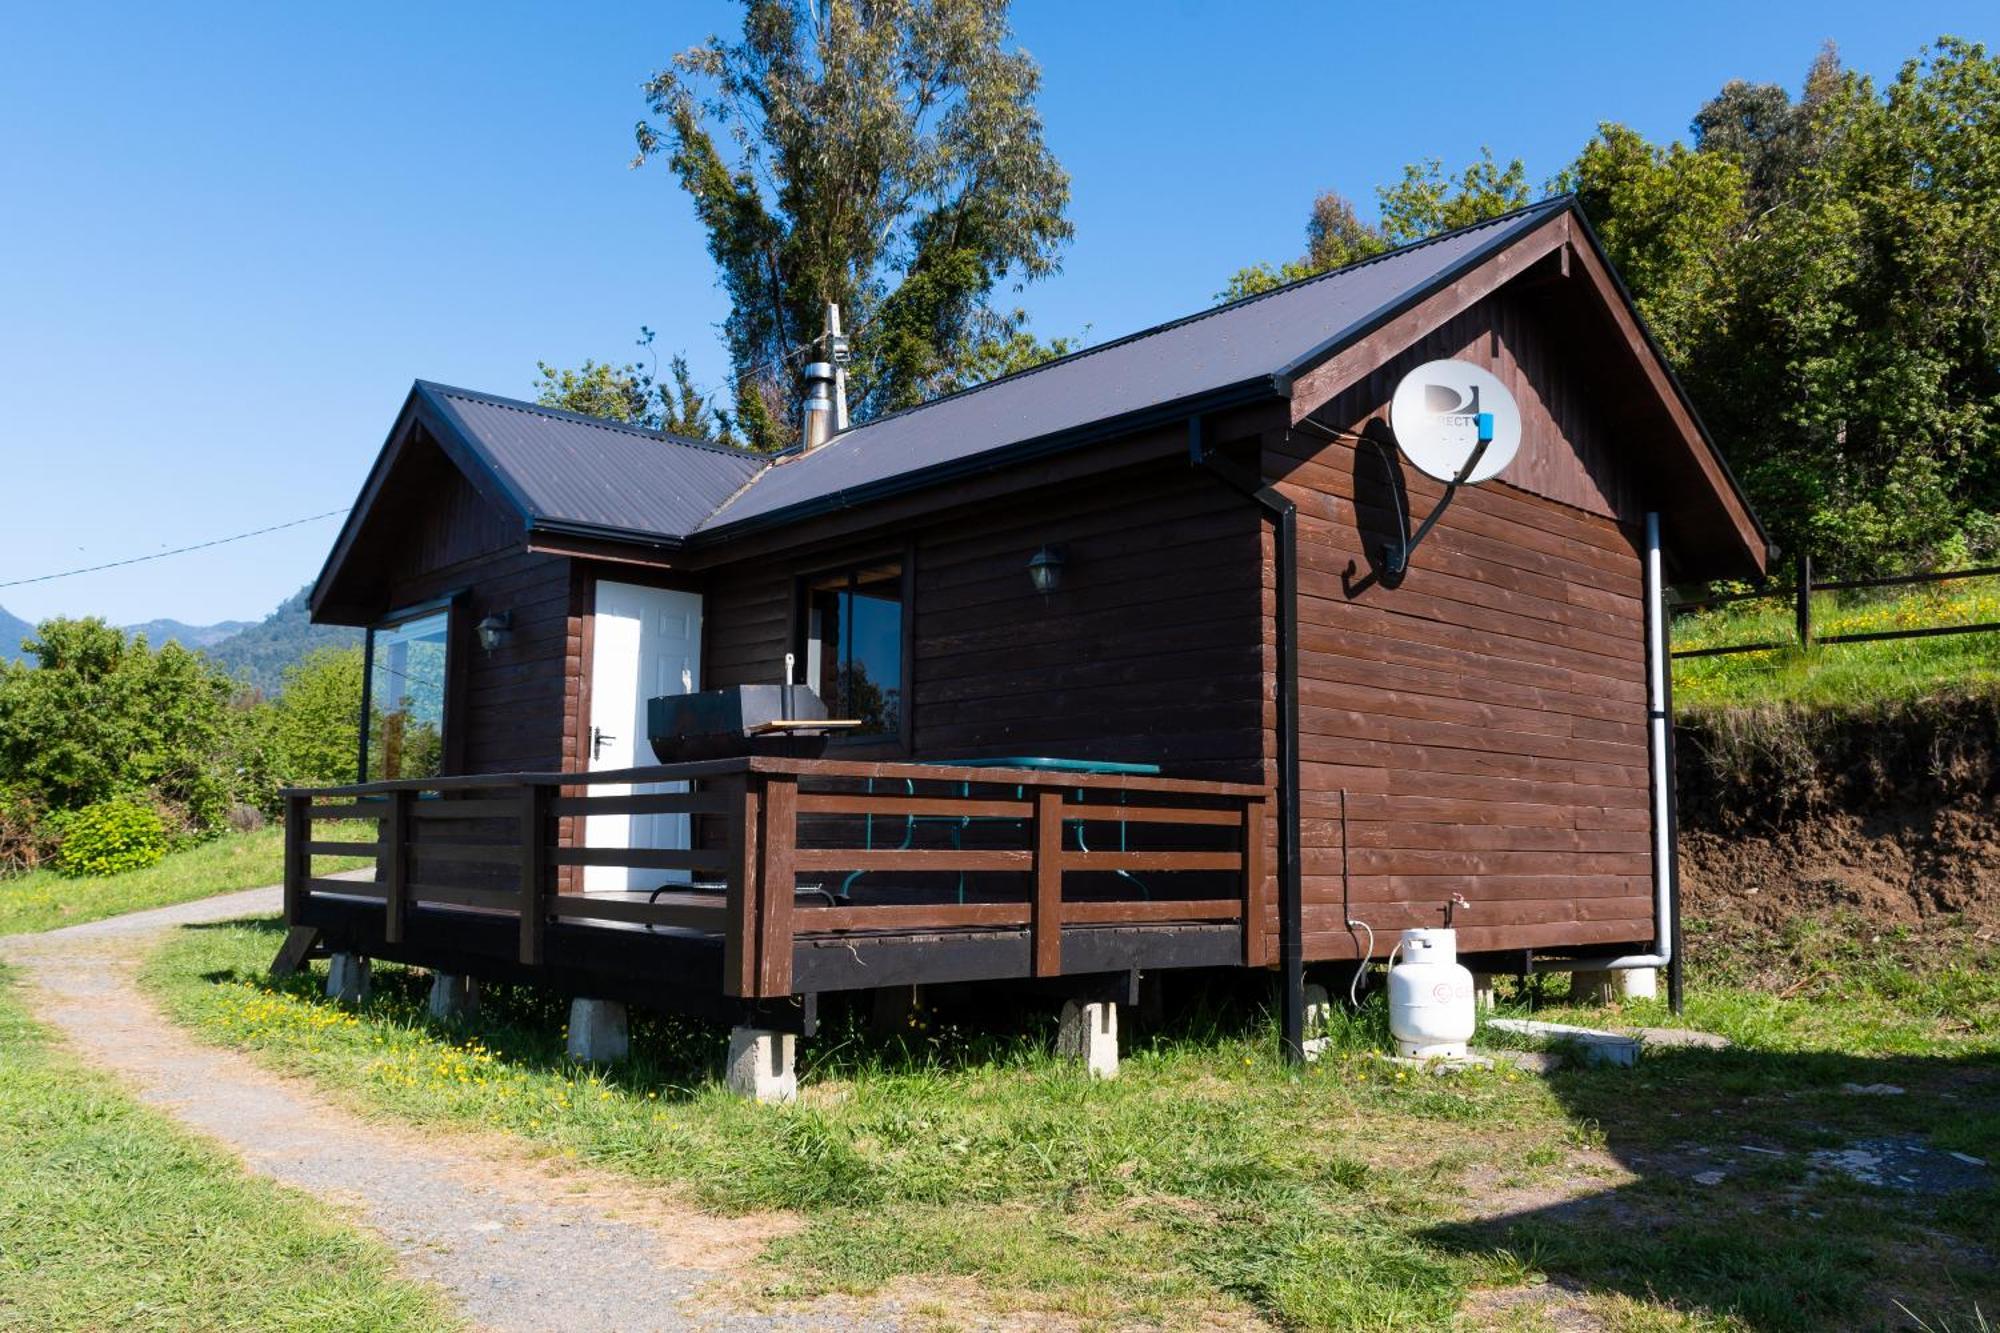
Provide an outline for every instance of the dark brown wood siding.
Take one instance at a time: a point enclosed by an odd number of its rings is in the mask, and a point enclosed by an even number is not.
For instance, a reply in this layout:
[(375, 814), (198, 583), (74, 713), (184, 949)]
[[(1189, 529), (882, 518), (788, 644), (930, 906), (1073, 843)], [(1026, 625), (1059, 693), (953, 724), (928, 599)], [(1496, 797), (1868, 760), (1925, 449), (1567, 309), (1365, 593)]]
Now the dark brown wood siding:
[[(925, 759), (1033, 754), (1158, 763), (1167, 774), (1248, 781), (1265, 778), (1261, 728), (1268, 724), (1270, 655), (1259, 622), (1269, 620), (1268, 553), (1254, 506), (1180, 461), (981, 508), (868, 539), (716, 570), (707, 609), (707, 678), (712, 686), (778, 680), (792, 634), (797, 576), (855, 558), (900, 552), (913, 562), (911, 681), (912, 755)], [(1027, 561), (1044, 544), (1062, 549), (1063, 587), (1046, 598), (1031, 591)]]
[[(379, 600), (382, 613), (462, 592), (457, 618), (447, 743), (453, 771), (472, 773), (552, 770), (564, 766), (571, 682), (578, 669), (580, 627), (572, 609), (569, 559), (525, 552), (520, 528), (492, 506), (440, 455), (429, 449), (397, 489), (411, 500), (381, 536)], [(480, 649), (472, 629), (486, 614), (511, 611), (513, 628), (506, 644), (490, 655)]]
[[(1612, 458), (1607, 416), (1561, 370), (1561, 343), (1529, 307), (1500, 295), (1456, 318), (1317, 411), (1319, 423), (1372, 438), (1331, 441), (1305, 428), (1266, 437), (1265, 470), (1300, 507), (1300, 639), (1304, 921), (1307, 958), (1353, 957), (1361, 941), (1343, 925), (1348, 913), (1374, 928), (1383, 952), (1401, 927), (1441, 923), (1440, 905), (1455, 891), (1471, 901), (1456, 919), (1465, 951), (1645, 941), (1651, 937), (1651, 858), (1641, 559), (1632, 496)], [(1384, 584), (1377, 566), (1381, 544), (1398, 532), (1396, 468), (1412, 528), (1431, 512), (1443, 488), (1401, 463), (1380, 424), (1397, 378), (1421, 361), (1451, 355), (1485, 364), (1509, 384), (1524, 412), (1524, 445), (1505, 482), (1462, 490), (1397, 587)], [(1346, 791), (1348, 844), (1341, 845), (1341, 792)], [(1343, 856), (1351, 899), (1343, 911)]]

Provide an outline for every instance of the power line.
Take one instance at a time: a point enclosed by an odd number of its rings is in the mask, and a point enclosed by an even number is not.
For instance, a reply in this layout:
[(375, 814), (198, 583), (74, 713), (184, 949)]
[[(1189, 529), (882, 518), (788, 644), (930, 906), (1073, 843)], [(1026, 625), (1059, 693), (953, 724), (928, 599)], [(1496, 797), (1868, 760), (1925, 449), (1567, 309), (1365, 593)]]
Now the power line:
[(348, 512), (348, 506), (287, 522), (173, 549), (87, 567), (4, 582), (0, 582), (0, 589), (40, 583), (137, 564), (223, 545), (321, 520)]

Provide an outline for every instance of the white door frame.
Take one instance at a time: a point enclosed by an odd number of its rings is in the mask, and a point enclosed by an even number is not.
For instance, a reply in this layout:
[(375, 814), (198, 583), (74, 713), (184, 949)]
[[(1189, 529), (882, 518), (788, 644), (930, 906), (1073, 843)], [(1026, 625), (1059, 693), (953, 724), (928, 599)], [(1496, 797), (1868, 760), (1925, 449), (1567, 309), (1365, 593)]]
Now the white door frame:
[[(587, 692), (578, 741), (582, 770), (595, 771), (643, 766), (656, 762), (646, 736), (645, 703), (652, 696), (700, 689), (704, 602), (700, 592), (594, 577), (591, 598), (591, 651), (585, 664)], [(584, 847), (686, 849), (692, 844), (689, 815), (592, 815), (585, 819), (580, 841)], [(584, 869), (582, 888), (586, 892), (646, 891), (691, 878), (687, 871), (591, 866)], [(686, 783), (649, 784), (591, 784), (589, 794), (606, 796), (682, 792)]]

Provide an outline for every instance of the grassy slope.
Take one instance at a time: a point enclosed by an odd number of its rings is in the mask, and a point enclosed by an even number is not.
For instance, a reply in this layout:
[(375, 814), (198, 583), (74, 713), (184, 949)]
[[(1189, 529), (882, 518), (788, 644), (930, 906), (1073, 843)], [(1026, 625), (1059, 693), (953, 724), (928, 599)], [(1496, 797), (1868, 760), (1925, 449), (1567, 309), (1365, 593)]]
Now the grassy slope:
[[(2000, 635), (1977, 633), (1933, 638), (1818, 647), (1809, 654), (1786, 650), (1680, 660), (1675, 665), (1674, 686), (1678, 708), (1699, 709), (1787, 701), (1822, 707), (1917, 697), (1943, 686), (1985, 685), (2000, 680)], [(2000, 623), (2000, 579), (1981, 578), (1948, 584), (1841, 594), (1818, 594), (1814, 600), (1814, 634), (1829, 635), (1958, 624)], [(1739, 604), (1674, 620), (1674, 648), (1685, 649), (1755, 642), (1782, 642), (1794, 639), (1793, 608), (1784, 597)]]
[(318, 1217), (318, 1205), (267, 1182), (247, 1177), (234, 1162), (135, 1103), (104, 1079), (65, 1060), (8, 995), (8, 978), (0, 971), (0, 1329), (44, 1330), (89, 1329), (432, 1329), (452, 1326), (429, 1292), (396, 1277), (387, 1247)]
[[(1614, 1328), (1801, 1329), (1882, 1325), (1898, 1297), (1934, 1321), (2000, 1306), (2000, 1285), (1973, 1247), (2000, 1242), (2000, 1189), (1921, 1200), (1807, 1176), (1802, 1151), (1878, 1134), (1930, 1134), (1939, 1148), (2000, 1157), (2000, 985), (1988, 970), (1906, 975), (1892, 962), (1842, 968), (1839, 988), (1783, 1000), (1742, 990), (1697, 991), (1691, 1012), (1744, 1041), (1746, 1050), (1657, 1056), (1636, 1073), (1568, 1072), (1547, 1080), (1481, 1072), (1439, 1081), (1374, 1062), (1369, 1023), (1342, 1028), (1336, 1055), (1299, 1077), (1275, 1062), (1271, 1034), (1253, 1017), (1133, 1042), (1119, 1081), (1094, 1086), (1048, 1058), (1045, 1023), (979, 1037), (926, 1026), (887, 1046), (838, 1027), (805, 1044), (805, 1104), (789, 1109), (747, 1106), (715, 1090), (721, 1034), (689, 1023), (641, 1023), (633, 1036), (639, 1059), (608, 1074), (577, 1069), (561, 1057), (561, 1010), (548, 1000), (501, 990), (470, 1029), (429, 1025), (419, 976), (381, 966), (376, 998), (358, 1015), (326, 1005), (305, 979), (274, 986), (258, 975), (273, 946), (267, 928), (187, 931), (149, 965), (148, 984), (197, 1032), (316, 1079), (361, 1106), (420, 1123), (495, 1129), (650, 1180), (677, 1184), (712, 1209), (797, 1208), (812, 1224), (774, 1248), (774, 1292), (868, 1289), (897, 1276), (970, 1277), (999, 1306), (1188, 1326), (1230, 1309), (1306, 1329), (1546, 1326), (1548, 1292)], [(1723, 1153), (1729, 1178), (1709, 1188), (1658, 1162)], [(1904, 1097), (1853, 1097), (1848, 1083), (1903, 1085)], [(1747, 1141), (1788, 1155), (1729, 1158)], [(1460, 1206), (1484, 1200), (1484, 1220)]]
[[(95, 879), (70, 879), (45, 870), (0, 881), (0, 935), (41, 931), (278, 882), (282, 874), (282, 830), (274, 826), (249, 834), (229, 834), (172, 855), (143, 870)], [(367, 825), (321, 825), (319, 836), (330, 839), (365, 835)], [(315, 864), (321, 872), (364, 864), (358, 861), (334, 863), (323, 858)]]

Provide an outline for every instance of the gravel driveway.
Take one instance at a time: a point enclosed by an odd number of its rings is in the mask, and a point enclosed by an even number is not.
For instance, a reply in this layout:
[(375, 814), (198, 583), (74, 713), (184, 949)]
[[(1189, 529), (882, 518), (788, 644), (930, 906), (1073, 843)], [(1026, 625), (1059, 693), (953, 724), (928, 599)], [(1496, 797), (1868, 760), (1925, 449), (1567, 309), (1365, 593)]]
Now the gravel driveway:
[(506, 1140), (410, 1131), (364, 1121), (321, 1097), (305, 1083), (272, 1075), (238, 1054), (198, 1044), (163, 1018), (133, 980), (149, 939), (179, 925), (277, 913), (280, 890), (267, 887), (32, 935), (0, 937), (0, 957), (24, 971), (28, 1004), (86, 1060), (119, 1076), (137, 1096), (237, 1154), (248, 1168), (323, 1200), (329, 1208), (388, 1239), (408, 1273), (443, 1289), (472, 1324), (500, 1330), (800, 1329), (892, 1329), (904, 1326), (893, 1310), (832, 1309), (773, 1315), (727, 1307), (725, 1291), (697, 1294), (752, 1258), (774, 1220), (715, 1218), (681, 1206), (631, 1181), (536, 1162)]

